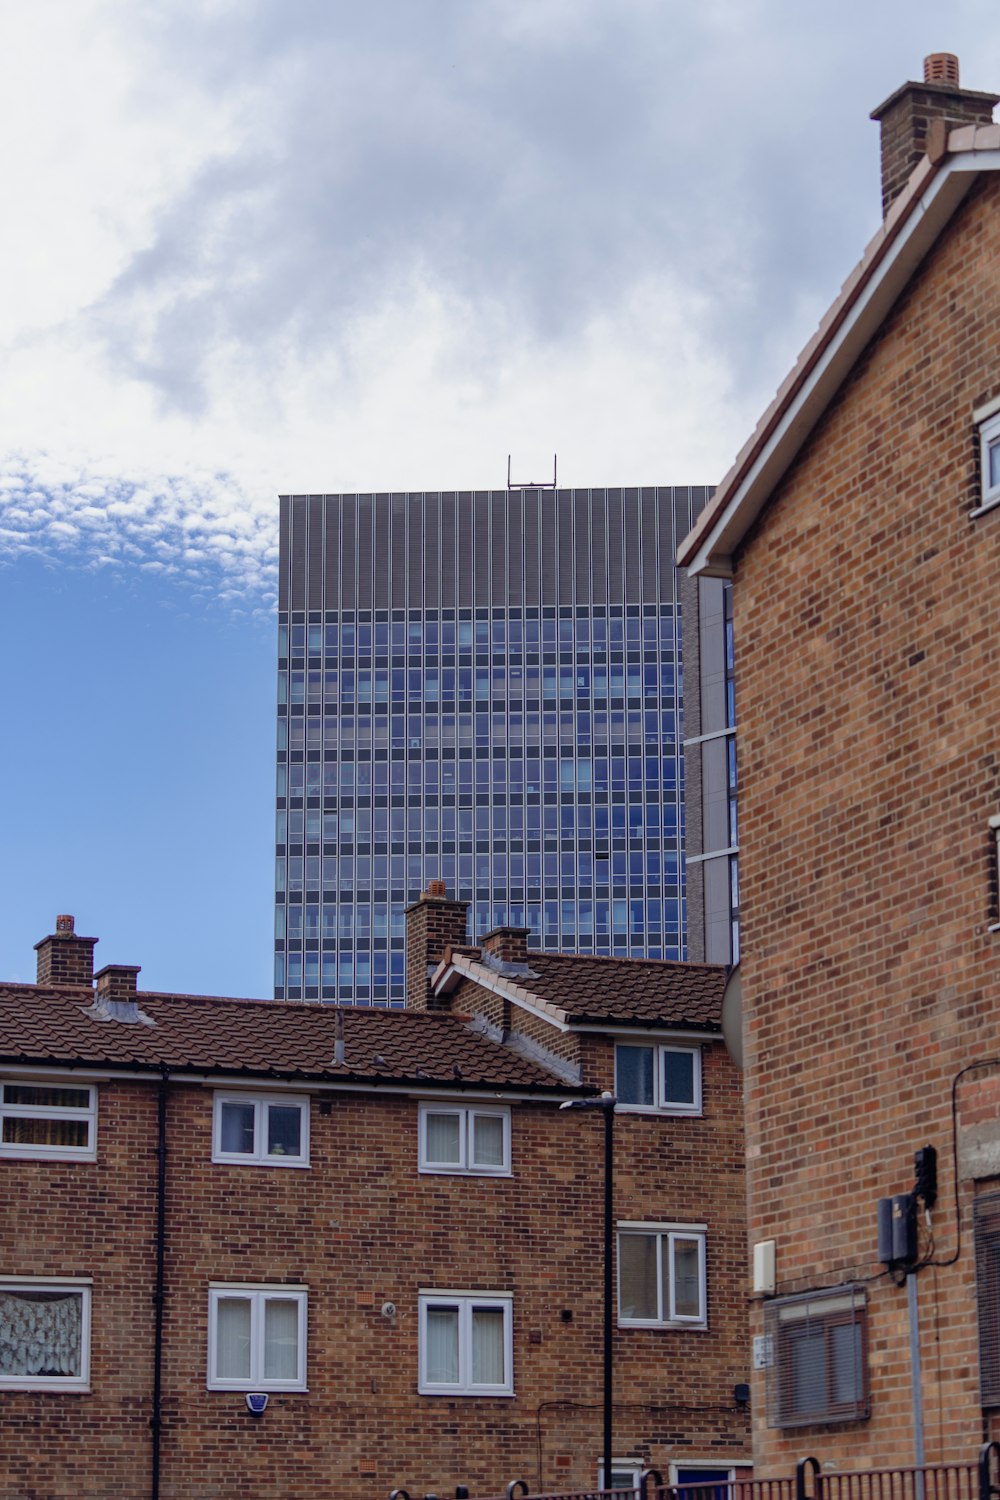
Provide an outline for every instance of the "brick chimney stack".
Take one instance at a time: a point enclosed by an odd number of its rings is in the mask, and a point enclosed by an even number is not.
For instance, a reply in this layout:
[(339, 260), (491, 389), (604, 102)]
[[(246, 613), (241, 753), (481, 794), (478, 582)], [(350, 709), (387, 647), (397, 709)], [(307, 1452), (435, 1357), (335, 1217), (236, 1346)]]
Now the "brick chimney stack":
[(429, 977), (443, 957), (447, 946), (464, 946), (467, 941), (468, 902), (449, 898), (444, 880), (429, 880), (425, 891), (406, 911), (406, 1008), (422, 1010), (447, 1008), (447, 998), (440, 1002), (432, 995)]
[(927, 150), (929, 131), (938, 121), (946, 133), (960, 126), (992, 123), (994, 106), (1000, 101), (999, 95), (960, 88), (958, 58), (951, 53), (935, 53), (925, 58), (923, 83), (907, 82), (873, 111), (870, 117), (881, 124), (882, 211), (884, 215), (906, 185), (910, 175)]
[(48, 986), (81, 986), (92, 987), (94, 975), (94, 948), (99, 939), (75, 934), (75, 918), (71, 915), (59, 915), (56, 919), (56, 931), (34, 945), (37, 953), (36, 984)]
[(521, 964), (528, 962), (527, 940), (530, 935), (530, 928), (498, 927), (481, 937), (481, 949), (504, 962)]
[(103, 967), (95, 976), (98, 999), (109, 1001), (134, 1001), (137, 993), (137, 976), (142, 966), (118, 965), (109, 964)]

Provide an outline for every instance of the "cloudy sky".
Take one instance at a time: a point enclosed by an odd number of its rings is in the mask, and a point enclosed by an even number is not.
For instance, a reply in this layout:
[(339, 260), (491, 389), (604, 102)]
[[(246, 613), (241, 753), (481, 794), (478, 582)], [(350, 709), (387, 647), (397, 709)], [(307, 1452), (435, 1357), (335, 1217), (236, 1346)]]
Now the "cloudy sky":
[(269, 987), (273, 602), (278, 491), (501, 486), (510, 452), (518, 475), (542, 476), (556, 451), (567, 484), (715, 482), (721, 475), (879, 221), (878, 136), (868, 112), (938, 49), (958, 52), (966, 86), (1000, 91), (1000, 29), (994, 0), (843, 0), (838, 7), (802, 0), (338, 0), (31, 0), (0, 15), (4, 297), (0, 299), (0, 572), (5, 830), (0, 919), (0, 975), (32, 977), (32, 947), (63, 909), (103, 939), (98, 961), (142, 962), (148, 986), (264, 994)]

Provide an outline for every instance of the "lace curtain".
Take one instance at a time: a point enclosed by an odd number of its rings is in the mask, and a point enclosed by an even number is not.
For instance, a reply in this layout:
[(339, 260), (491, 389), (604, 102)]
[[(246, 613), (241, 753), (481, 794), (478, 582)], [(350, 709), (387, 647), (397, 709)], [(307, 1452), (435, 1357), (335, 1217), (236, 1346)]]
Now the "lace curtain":
[(80, 1370), (82, 1315), (82, 1294), (78, 1292), (41, 1292), (0, 1289), (0, 1373), (10, 1376), (79, 1376)]

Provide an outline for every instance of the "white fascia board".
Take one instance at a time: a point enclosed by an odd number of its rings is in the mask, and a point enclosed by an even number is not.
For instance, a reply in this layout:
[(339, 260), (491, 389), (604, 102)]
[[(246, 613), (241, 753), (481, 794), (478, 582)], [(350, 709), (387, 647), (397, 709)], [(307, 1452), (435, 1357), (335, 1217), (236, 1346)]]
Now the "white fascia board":
[(697, 550), (686, 565), (691, 575), (731, 578), (733, 553), (768, 501), (867, 345), (981, 171), (1000, 171), (1000, 151), (972, 152), (952, 156), (933, 179), (846, 311), (844, 318), (716, 522), (701, 540)]

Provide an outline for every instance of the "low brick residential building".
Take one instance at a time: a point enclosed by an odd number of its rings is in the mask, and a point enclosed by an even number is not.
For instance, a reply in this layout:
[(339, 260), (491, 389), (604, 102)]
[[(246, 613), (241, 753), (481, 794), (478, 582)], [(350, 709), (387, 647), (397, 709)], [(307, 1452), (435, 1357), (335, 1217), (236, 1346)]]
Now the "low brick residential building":
[[(960, 88), (955, 58), (929, 58), (923, 83), (907, 84), (882, 105), (884, 222), (679, 555), (700, 576), (732, 577), (740, 748), (741, 971), (746, 1067), (749, 1232), (755, 1257), (754, 1453), (759, 1473), (785, 1472), (803, 1450), (833, 1468), (969, 1460), (1000, 1422), (1000, 1008), (997, 826), (1000, 816), (997, 564), (1000, 552), (1000, 126), (990, 122), (997, 96)], [(878, 1242), (878, 1200), (895, 1197), (882, 1226), (903, 1231), (895, 1249)], [(914, 1159), (926, 1145), (937, 1149), (938, 1195)]]
[(33, 1497), (384, 1497), (394, 1485), (446, 1494), (461, 1482), (488, 1493), (517, 1475), (537, 1489), (593, 1487), (601, 1454), (601, 1118), (557, 1106), (617, 1086), (615, 1202), (618, 1300), (615, 1323), (615, 1459), (625, 1477), (651, 1463), (679, 1478), (725, 1475), (748, 1461), (741, 1090), (720, 1038), (721, 968), (527, 953), (521, 931), (493, 932), (476, 949), (465, 944), (465, 906), (435, 887), (408, 912), (409, 1008), (400, 1011), (139, 992), (136, 966), (108, 965), (93, 976), (94, 939), (77, 935), (70, 917), (38, 945), (38, 983), (0, 985), (0, 1164), (6, 1209), (0, 1221), (0, 1500)]

